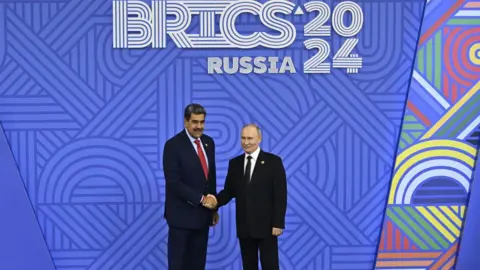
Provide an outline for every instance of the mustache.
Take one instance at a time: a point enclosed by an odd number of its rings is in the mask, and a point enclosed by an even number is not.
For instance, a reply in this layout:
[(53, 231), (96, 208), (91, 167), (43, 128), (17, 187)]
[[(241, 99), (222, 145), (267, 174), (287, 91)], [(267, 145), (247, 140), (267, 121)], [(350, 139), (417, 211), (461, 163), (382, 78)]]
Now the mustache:
[(194, 129), (195, 132), (203, 131), (203, 129)]

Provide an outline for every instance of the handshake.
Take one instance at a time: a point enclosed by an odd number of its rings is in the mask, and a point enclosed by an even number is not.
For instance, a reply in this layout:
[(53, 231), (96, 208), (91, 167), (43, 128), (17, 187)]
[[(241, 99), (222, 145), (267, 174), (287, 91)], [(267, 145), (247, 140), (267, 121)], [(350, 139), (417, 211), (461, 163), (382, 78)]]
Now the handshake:
[(202, 202), (201, 202), (203, 206), (207, 208), (212, 209), (216, 208), (218, 203), (216, 197), (210, 193), (203, 198)]

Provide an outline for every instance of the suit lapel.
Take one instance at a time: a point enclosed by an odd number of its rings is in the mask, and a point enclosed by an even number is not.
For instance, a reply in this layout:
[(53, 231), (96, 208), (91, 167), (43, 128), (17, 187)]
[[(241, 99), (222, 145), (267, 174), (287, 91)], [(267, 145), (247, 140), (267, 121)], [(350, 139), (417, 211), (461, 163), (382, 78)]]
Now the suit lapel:
[(245, 169), (246, 164), (245, 163), (245, 153), (244, 152), (239, 158), (237, 163), (239, 167), (238, 166), (238, 171), (240, 176), (239, 179), (240, 183), (242, 183), (241, 186), (243, 186), (246, 188), (248, 187), (248, 183), (246, 183), (244, 179)]
[(264, 158), (264, 154), (262, 150), (260, 150), (259, 154), (255, 163), (255, 166), (252, 174), (250, 183), (254, 182), (256, 178), (260, 175), (263, 170), (264, 162), (265, 164)]
[(212, 155), (211, 151), (211, 147), (208, 143), (205, 136), (202, 135), (201, 138), (200, 137), (203, 147), (205, 150), (209, 164), (211, 161)]
[[(198, 165), (197, 168), (202, 174), (203, 176), (203, 171), (201, 163), (196, 151), (186, 132), (188, 132), (184, 130), (183, 132), (184, 136), (184, 142), (186, 146), (189, 150), (187, 150), (191, 153), (189, 155), (194, 161), (194, 163)], [(203, 143), (203, 140), (202, 141)]]
[(239, 163), (238, 161), (239, 166), (242, 166), (239, 169), (241, 173), (240, 176), (241, 174), (241, 179), (243, 179), (245, 171), (245, 153), (241, 155), (239, 159)]

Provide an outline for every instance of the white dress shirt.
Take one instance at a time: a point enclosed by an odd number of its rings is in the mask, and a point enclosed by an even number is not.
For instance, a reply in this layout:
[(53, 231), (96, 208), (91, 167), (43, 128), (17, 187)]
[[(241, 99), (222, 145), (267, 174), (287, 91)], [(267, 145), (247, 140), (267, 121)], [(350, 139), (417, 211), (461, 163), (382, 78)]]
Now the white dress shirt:
[(247, 157), (250, 156), (253, 158), (249, 161), (251, 162), (250, 179), (251, 179), (255, 166), (260, 151), (260, 147), (258, 147), (253, 153), (249, 154), (245, 153), (244, 162), (244, 175), (245, 173), (245, 172), (248, 160)]
[[(191, 142), (194, 149), (198, 156), (197, 144), (195, 142), (196, 139), (190, 135), (190, 134), (186, 128), (185, 131)], [(200, 145), (203, 151), (205, 159), (207, 164), (207, 168), (209, 168), (208, 158), (202, 142), (200, 138), (197, 139), (200, 141)], [(203, 194), (200, 201), (201, 202), (202, 202), (204, 198)]]

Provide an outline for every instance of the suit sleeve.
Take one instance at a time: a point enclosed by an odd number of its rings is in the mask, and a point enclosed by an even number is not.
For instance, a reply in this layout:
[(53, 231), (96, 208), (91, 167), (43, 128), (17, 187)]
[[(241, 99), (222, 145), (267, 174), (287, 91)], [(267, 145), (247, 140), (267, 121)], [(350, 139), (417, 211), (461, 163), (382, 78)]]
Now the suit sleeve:
[[(213, 140), (213, 138), (210, 143), (212, 145), (213, 157), (212, 159), (214, 163), (209, 166), (211, 169), (211, 180), (212, 182), (209, 191), (209, 193), (217, 197), (218, 193), (217, 194), (216, 179), (216, 159), (215, 144)], [(211, 210), (214, 212), (216, 212), (218, 211), (218, 207)]]
[(166, 142), (164, 149), (163, 160), (164, 173), (166, 184), (167, 191), (171, 192), (177, 196), (181, 198), (188, 203), (194, 206), (200, 205), (202, 200), (203, 194), (197, 192), (192, 189), (188, 186), (183, 183), (181, 177), (179, 160), (177, 155), (175, 153), (170, 142)]
[(235, 196), (235, 185), (232, 170), (232, 161), (230, 161), (229, 164), (226, 178), (225, 183), (224, 189), (218, 193), (217, 197), (218, 207), (224, 206), (225, 205), (229, 203)]
[(287, 206), (287, 187), (286, 174), (284, 166), (281, 158), (277, 158), (278, 165), (276, 165), (274, 179), (274, 189), (273, 191), (274, 199), (273, 227), (278, 228), (285, 229), (285, 218)]
[(212, 171), (211, 172), (213, 181), (212, 186), (210, 190), (211, 194), (215, 196), (216, 198), (217, 194), (217, 189), (216, 185), (217, 181), (216, 176), (216, 161), (215, 144), (212, 138), (211, 142), (213, 154), (213, 164), (210, 165)]

